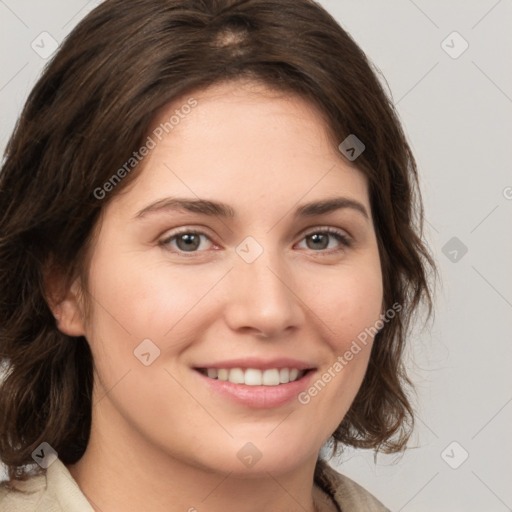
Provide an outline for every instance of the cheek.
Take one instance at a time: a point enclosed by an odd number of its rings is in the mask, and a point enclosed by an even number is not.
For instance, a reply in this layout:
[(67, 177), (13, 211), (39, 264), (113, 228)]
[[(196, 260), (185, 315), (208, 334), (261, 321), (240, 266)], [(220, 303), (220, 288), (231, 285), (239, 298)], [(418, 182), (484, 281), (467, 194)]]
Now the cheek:
[(321, 320), (323, 341), (330, 347), (330, 355), (317, 378), (298, 398), (302, 405), (316, 409), (315, 416), (324, 418), (326, 435), (330, 435), (340, 424), (358, 392), (368, 366), (375, 330), (375, 326), (380, 318), (383, 295), (382, 278), (379, 259), (375, 257), (365, 261), (358, 261), (358, 265), (347, 265), (339, 268), (330, 276), (317, 280), (314, 289), (310, 290), (311, 307)]
[(325, 326), (325, 335), (332, 349), (338, 353), (346, 350), (359, 335), (374, 326), (379, 319), (382, 311), (383, 290), (381, 273), (379, 260), (374, 257), (366, 264), (362, 261), (355, 265), (347, 265), (330, 274), (316, 280), (316, 286), (309, 292), (312, 308), (323, 322)]
[(133, 340), (148, 338), (161, 339), (175, 327), (200, 300), (212, 285), (205, 276), (194, 271), (192, 266), (184, 266), (173, 270), (163, 259), (150, 260), (142, 253), (113, 255), (108, 259), (98, 250), (97, 258), (91, 266), (91, 291), (97, 303), (95, 308), (97, 315), (96, 325), (101, 324), (124, 329), (124, 335), (129, 333)]
[[(162, 411), (162, 404), (169, 403), (172, 395), (186, 401), (182, 388), (163, 370), (170, 358), (179, 357), (180, 353), (187, 348), (187, 343), (179, 343), (186, 338), (185, 331), (190, 328), (187, 315), (201, 299), (211, 286), (208, 280), (190, 271), (173, 271), (163, 262), (148, 262), (143, 253), (137, 254), (115, 254), (111, 251), (105, 251), (97, 250), (90, 268), (91, 315), (86, 334), (92, 351), (97, 373), (99, 397), (112, 388), (117, 390), (112, 398), (131, 421), (137, 422), (137, 411), (144, 410), (146, 418), (152, 418), (156, 421), (154, 411)], [(150, 366), (145, 366), (142, 353), (149, 353)]]

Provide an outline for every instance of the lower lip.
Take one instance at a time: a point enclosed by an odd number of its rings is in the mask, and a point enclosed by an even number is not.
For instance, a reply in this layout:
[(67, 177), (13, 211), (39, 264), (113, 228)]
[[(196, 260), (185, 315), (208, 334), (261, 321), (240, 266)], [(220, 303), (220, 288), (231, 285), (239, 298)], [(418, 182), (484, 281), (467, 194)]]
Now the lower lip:
[(217, 393), (237, 403), (256, 409), (266, 409), (275, 408), (284, 405), (297, 398), (298, 395), (306, 389), (310, 381), (314, 371), (310, 369), (301, 379), (285, 384), (280, 384), (276, 386), (262, 386), (264, 385), (251, 386), (243, 384), (235, 384), (228, 381), (222, 381), (210, 378), (196, 370), (194, 371), (203, 381), (211, 389)]

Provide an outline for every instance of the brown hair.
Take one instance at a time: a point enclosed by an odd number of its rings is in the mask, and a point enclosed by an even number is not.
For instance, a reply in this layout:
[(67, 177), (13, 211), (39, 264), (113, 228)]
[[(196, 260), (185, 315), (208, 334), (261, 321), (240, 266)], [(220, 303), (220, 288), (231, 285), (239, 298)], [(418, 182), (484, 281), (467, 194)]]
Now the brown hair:
[(328, 12), (312, 0), (108, 0), (89, 14), (69, 35), (31, 92), (8, 146), (0, 179), (0, 359), (7, 369), (0, 396), (0, 457), (8, 467), (10, 479), (26, 478), (24, 465), (32, 464), (31, 452), (42, 442), (48, 442), (66, 465), (80, 460), (87, 445), (91, 423), (93, 360), (86, 338), (61, 334), (45, 298), (44, 277), (51, 265), (64, 270), (71, 279), (85, 271), (87, 248), (104, 205), (135, 177), (137, 169), (125, 177), (103, 200), (94, 195), (145, 141), (153, 118), (160, 109), (174, 99), (218, 82), (242, 78), (257, 80), (278, 91), (297, 94), (321, 109), (335, 146), (353, 133), (367, 146), (355, 163), (368, 179), (371, 204), (383, 271), (384, 307), (402, 306), (375, 337), (368, 370), (353, 404), (333, 436), (336, 443), (390, 452), (403, 450), (412, 426), (413, 412), (406, 390), (409, 385), (401, 356), (412, 315), (424, 300), (432, 310), (427, 271), (436, 267), (422, 239), (423, 210), (417, 184), (417, 167), (393, 107), (364, 53)]

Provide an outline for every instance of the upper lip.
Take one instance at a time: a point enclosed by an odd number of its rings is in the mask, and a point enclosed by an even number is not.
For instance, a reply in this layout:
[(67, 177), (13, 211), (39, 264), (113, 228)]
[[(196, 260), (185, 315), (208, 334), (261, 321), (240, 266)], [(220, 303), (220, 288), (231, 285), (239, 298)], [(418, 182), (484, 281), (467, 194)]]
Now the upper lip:
[(234, 368), (239, 368), (246, 369), (251, 368), (264, 370), (268, 369), (295, 368), (299, 370), (307, 370), (316, 368), (313, 364), (303, 361), (291, 358), (284, 357), (280, 358), (268, 359), (250, 357), (248, 358), (241, 358), (203, 364), (201, 365), (195, 365), (195, 368), (227, 369)]

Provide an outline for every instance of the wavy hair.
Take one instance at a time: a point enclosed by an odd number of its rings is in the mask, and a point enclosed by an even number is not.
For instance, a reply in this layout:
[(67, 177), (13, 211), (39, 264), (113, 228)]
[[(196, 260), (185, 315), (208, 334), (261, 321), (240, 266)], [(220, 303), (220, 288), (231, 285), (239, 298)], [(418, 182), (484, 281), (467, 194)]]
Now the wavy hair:
[(402, 360), (411, 318), (422, 302), (427, 304), (430, 315), (433, 306), (428, 272), (436, 268), (422, 237), (423, 213), (416, 164), (392, 102), (384, 90), (377, 73), (361, 49), (328, 12), (313, 0), (107, 0), (83, 19), (61, 45), (30, 94), (8, 144), (0, 177), (0, 359), (6, 370), (0, 386), (0, 457), (7, 466), (10, 480), (26, 478), (26, 466), (33, 463), (31, 452), (44, 440), (54, 447), (65, 464), (75, 463), (86, 450), (91, 424), (93, 360), (86, 338), (68, 336), (59, 331), (45, 296), (45, 276), (50, 268), (60, 268), (70, 279), (86, 274), (88, 248), (104, 206), (137, 176), (137, 167), (121, 181), (107, 197), (98, 200), (96, 193), (145, 141), (155, 114), (174, 99), (217, 83), (243, 78), (258, 81), (275, 90), (297, 94), (320, 109), (335, 148), (350, 134), (355, 134), (367, 146), (354, 164), (366, 176), (383, 272), (384, 309), (397, 303), (403, 306), (375, 337), (367, 371), (359, 391), (346, 416), (333, 434), (334, 443), (394, 453), (403, 450), (413, 425), (413, 410), (408, 397), (411, 386)]

